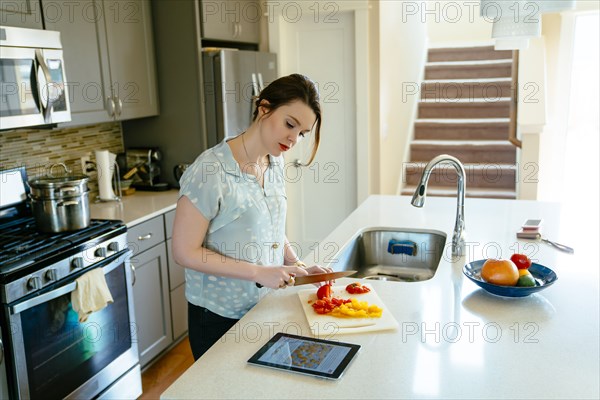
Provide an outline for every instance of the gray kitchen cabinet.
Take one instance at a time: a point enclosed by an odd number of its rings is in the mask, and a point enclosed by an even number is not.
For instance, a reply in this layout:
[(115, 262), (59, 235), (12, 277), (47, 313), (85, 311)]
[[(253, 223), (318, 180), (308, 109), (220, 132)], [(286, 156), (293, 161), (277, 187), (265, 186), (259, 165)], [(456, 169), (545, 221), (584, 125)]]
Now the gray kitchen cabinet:
[(249, 1), (229, 0), (211, 1), (203, 0), (201, 10), (202, 39), (205, 39), (249, 43), (259, 43), (260, 39), (260, 20), (263, 14), (260, 1)]
[(121, 120), (158, 115), (158, 101), (151, 13), (149, 0), (115, 0), (109, 1), (102, 1), (103, 8), (104, 22), (108, 59), (110, 63), (109, 75), (104, 74), (104, 82), (110, 84), (110, 90), (105, 89), (107, 93), (111, 93), (112, 97), (109, 101), (108, 109), (113, 111), (115, 119)]
[(12, 26), (24, 28), (39, 29), (43, 29), (42, 14), (39, 1), (37, 0), (14, 0), (6, 1), (4, 0), (0, 2), (0, 25), (7, 26)]
[(94, 0), (81, 0), (75, 3), (70, 0), (43, 0), (43, 4), (52, 4), (60, 9), (61, 18), (47, 18), (46, 23), (47, 29), (61, 32), (61, 39), (63, 47), (67, 85), (71, 107), (72, 121), (64, 125), (90, 124), (110, 121), (114, 119), (107, 111), (105, 99), (110, 96), (110, 91), (106, 92), (103, 77), (103, 69), (109, 69), (104, 45), (100, 46), (98, 27), (93, 16), (96, 11)]
[(128, 232), (128, 245), (133, 250), (132, 263), (135, 269), (135, 275), (133, 289), (135, 313), (136, 317), (135, 337), (137, 341), (141, 364), (142, 368), (172, 344), (173, 340), (168, 273), (168, 262), (164, 239), (164, 232), (163, 217), (159, 216), (131, 228)]
[[(149, 0), (112, 1), (104, 0), (83, 0), (76, 2), (69, 0), (42, 0), (46, 14), (46, 29), (60, 31), (63, 46), (68, 89), (70, 94), (72, 121), (63, 125), (80, 125), (153, 116), (158, 114), (158, 101), (151, 17)], [(54, 17), (49, 12), (55, 9), (58, 16)]]
[(172, 327), (174, 340), (177, 340), (188, 332), (187, 301), (185, 297), (185, 269), (174, 261), (172, 254), (172, 241), (171, 239), (175, 210), (164, 213), (165, 223), (165, 228), (167, 240), (167, 252), (168, 262), (169, 284), (171, 305)]

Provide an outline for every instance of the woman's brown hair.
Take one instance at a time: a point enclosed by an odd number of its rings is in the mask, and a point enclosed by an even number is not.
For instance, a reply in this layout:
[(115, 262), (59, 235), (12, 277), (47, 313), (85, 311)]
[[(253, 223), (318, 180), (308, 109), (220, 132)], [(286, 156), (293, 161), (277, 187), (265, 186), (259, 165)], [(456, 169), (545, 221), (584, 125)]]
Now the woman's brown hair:
[[(282, 106), (298, 100), (309, 106), (316, 115), (316, 119), (314, 129), (314, 139), (312, 153), (306, 165), (310, 164), (314, 160), (320, 141), (321, 113), (321, 108), (319, 100), (319, 94), (316, 86), (312, 80), (305, 76), (300, 74), (292, 74), (277, 79), (264, 88), (255, 100), (255, 110), (253, 116), (253, 120), (257, 119), (259, 106), (267, 108), (269, 113)], [(266, 100), (266, 102), (261, 101)]]

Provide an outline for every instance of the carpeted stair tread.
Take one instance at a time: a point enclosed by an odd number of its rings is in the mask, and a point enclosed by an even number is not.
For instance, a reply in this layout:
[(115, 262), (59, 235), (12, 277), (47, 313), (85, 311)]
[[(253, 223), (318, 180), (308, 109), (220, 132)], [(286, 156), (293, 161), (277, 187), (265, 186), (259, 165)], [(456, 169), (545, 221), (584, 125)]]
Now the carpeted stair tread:
[(472, 119), (460, 119), (418, 119), (415, 124), (414, 139), (421, 140), (504, 140), (508, 137), (509, 125), (510, 120), (506, 118)]
[(483, 99), (486, 101), (495, 101), (509, 99), (511, 98), (513, 89), (511, 80), (489, 79), (481, 79), (461, 80), (457, 79), (455, 80), (429, 80), (422, 83), (420, 92), (422, 100), (435, 99), (439, 101), (456, 101), (459, 99), (473, 101), (479, 99)]
[(426, 101), (420, 100), (418, 107), (418, 119), (435, 118), (435, 119), (446, 118), (459, 118), (463, 119), (468, 118), (507, 118), (510, 114), (510, 107), (511, 103), (510, 99), (495, 101), (475, 101), (471, 100), (463, 101), (442, 101), (436, 100)]
[(465, 78), (443, 79), (434, 79), (424, 80), (421, 82), (425, 84), (430, 83), (483, 83), (506, 82), (512, 82), (512, 79), (509, 77), (494, 77), (492, 78)]
[(465, 163), (492, 163), (509, 164), (516, 163), (516, 149), (508, 140), (472, 141), (450, 141), (428, 140), (414, 140), (410, 146), (410, 158), (412, 162), (428, 161), (436, 156), (440, 154), (448, 154), (453, 156)]
[(473, 125), (480, 124), (509, 123), (511, 118), (463, 118), (465, 119), (457, 118), (428, 118), (426, 119), (416, 119), (416, 124), (452, 124), (456, 125), (463, 124), (471, 124)]
[(435, 62), (427, 61), (425, 65), (426, 67), (443, 66), (457, 67), (470, 66), (482, 66), (499, 65), (512, 64), (512, 57), (507, 59), (485, 60), (479, 60), (457, 61), (439, 61)]
[(424, 80), (444, 79), (475, 78), (487, 78), (512, 77), (512, 61), (503, 60), (502, 62), (490, 63), (430, 63), (426, 64)]
[(428, 60), (433, 61), (448, 61), (471, 60), (494, 59), (504, 59), (511, 58), (512, 54), (512, 51), (499, 51), (495, 50), (493, 45), (486, 45), (484, 46), (449, 46), (434, 48), (430, 48), (428, 51)]

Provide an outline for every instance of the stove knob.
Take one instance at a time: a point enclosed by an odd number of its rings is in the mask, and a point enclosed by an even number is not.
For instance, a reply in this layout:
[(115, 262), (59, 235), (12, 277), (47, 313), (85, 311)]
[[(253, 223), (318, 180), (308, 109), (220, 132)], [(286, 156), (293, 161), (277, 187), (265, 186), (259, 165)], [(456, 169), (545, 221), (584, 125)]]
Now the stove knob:
[(80, 269), (84, 267), (84, 262), (83, 258), (79, 257), (72, 259), (71, 265), (73, 269)]
[(39, 277), (35, 276), (37, 277), (32, 277), (27, 280), (27, 286), (28, 290), (36, 290), (41, 288), (42, 286), (40, 277)]
[(106, 257), (107, 253), (107, 252), (106, 248), (105, 248), (100, 247), (95, 250), (94, 255), (97, 257)]
[(119, 250), (119, 243), (117, 242), (112, 242), (108, 244), (108, 249), (109, 251), (118, 252)]
[(57, 280), (58, 276), (57, 271), (55, 268), (51, 268), (45, 272), (44, 277), (47, 283), (48, 282), (52, 282)]

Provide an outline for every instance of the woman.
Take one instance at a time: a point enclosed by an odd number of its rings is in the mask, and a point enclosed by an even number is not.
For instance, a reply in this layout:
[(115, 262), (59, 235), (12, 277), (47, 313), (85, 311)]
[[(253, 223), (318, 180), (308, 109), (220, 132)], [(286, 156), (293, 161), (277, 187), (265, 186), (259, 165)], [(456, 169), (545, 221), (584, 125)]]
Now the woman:
[[(267, 288), (275, 289), (293, 285), (294, 277), (328, 271), (320, 266), (307, 267), (299, 261), (285, 234), (286, 204), (282, 155), (314, 130), (314, 144), (309, 163), (314, 159), (320, 140), (321, 110), (316, 85), (305, 76), (294, 74), (276, 80), (264, 89), (255, 101), (255, 109), (252, 123), (245, 132), (202, 153), (185, 172), (180, 181), (181, 188), (173, 230), (173, 251), (176, 262), (186, 268), (186, 296), (188, 303), (189, 339), (196, 360), (266, 294)], [(265, 288), (259, 289), (257, 283)]]

